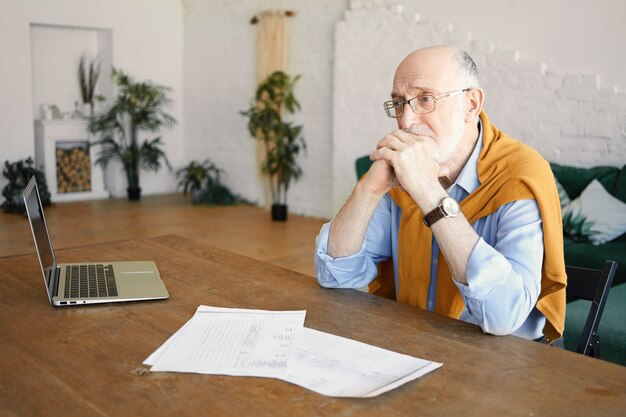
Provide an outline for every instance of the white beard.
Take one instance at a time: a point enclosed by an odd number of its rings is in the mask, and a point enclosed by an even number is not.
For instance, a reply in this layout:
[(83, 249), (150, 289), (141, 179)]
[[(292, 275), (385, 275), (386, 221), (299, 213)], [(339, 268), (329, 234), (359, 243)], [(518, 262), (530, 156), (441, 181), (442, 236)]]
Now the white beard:
[(465, 128), (463, 115), (464, 111), (463, 101), (459, 101), (455, 108), (449, 133), (444, 137), (438, 138), (432, 130), (426, 124), (413, 124), (405, 131), (415, 135), (428, 137), (433, 140), (435, 146), (433, 151), (433, 155), (437, 164), (442, 164), (452, 159), (454, 155), (458, 150), (458, 146), (462, 140)]
[(464, 109), (463, 102), (459, 101), (456, 107), (452, 118), (452, 122), (449, 134), (443, 141), (439, 143), (442, 147), (438, 147), (441, 153), (440, 158), (442, 159), (437, 163), (441, 164), (447, 161), (450, 161), (459, 150), (459, 146), (463, 138), (465, 129), (464, 116)]

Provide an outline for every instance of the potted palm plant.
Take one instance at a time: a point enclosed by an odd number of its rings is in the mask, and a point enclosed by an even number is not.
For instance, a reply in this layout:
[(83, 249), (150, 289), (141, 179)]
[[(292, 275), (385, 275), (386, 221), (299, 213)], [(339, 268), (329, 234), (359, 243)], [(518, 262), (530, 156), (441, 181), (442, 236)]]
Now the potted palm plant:
[(131, 77), (120, 70), (113, 69), (113, 79), (118, 89), (118, 95), (108, 109), (98, 114), (90, 120), (88, 127), (89, 131), (100, 136), (95, 143), (101, 145), (101, 150), (96, 163), (106, 167), (110, 161), (115, 159), (121, 161), (127, 178), (129, 200), (139, 200), (141, 195), (140, 180), (140, 169), (158, 171), (161, 167), (162, 162), (171, 168), (170, 164), (162, 148), (162, 142), (160, 136), (144, 140), (141, 144), (139, 138), (139, 132), (143, 131), (152, 133), (156, 133), (163, 127), (172, 127), (177, 121), (163, 109), (170, 101), (166, 94), (170, 88), (148, 82), (136, 82)]
[(253, 138), (262, 142), (264, 146), (265, 158), (261, 166), (261, 171), (268, 176), (270, 190), (272, 198), (272, 220), (283, 221), (287, 219), (287, 192), (292, 181), (297, 181), (303, 172), (297, 161), (300, 151), (306, 150), (306, 143), (301, 134), (302, 126), (295, 125), (291, 122), (284, 121), (283, 117), (284, 113), (292, 114), (301, 108), (293, 93), (294, 87), (300, 76), (291, 77), (282, 71), (276, 71), (257, 87), (255, 97), (249, 109), (240, 113), (248, 118), (248, 131)]

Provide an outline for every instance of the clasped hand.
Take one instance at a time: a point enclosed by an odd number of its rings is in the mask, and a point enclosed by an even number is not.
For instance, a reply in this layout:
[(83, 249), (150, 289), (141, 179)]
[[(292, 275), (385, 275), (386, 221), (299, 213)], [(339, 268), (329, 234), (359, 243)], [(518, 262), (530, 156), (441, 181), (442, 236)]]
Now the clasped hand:
[(383, 194), (397, 186), (401, 187), (420, 205), (420, 201), (426, 198), (425, 194), (437, 187), (441, 188), (438, 179), (440, 167), (435, 158), (435, 144), (433, 138), (421, 135), (416, 135), (400, 130), (396, 130), (379, 141), (376, 150), (369, 156), (373, 163), (365, 180), (371, 192)]

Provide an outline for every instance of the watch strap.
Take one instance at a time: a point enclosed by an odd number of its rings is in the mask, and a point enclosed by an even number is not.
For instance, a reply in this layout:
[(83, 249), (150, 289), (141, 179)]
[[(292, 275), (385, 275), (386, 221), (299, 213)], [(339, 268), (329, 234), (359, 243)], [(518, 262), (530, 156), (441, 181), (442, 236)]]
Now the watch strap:
[(431, 227), (434, 223), (443, 218), (447, 216), (441, 205), (440, 205), (425, 215), (423, 219), (424, 222), (427, 227)]
[(431, 227), (434, 223), (441, 219), (445, 217), (454, 217), (458, 216), (460, 212), (460, 208), (457, 201), (450, 197), (444, 197), (438, 206), (423, 217), (423, 221), (427, 227)]

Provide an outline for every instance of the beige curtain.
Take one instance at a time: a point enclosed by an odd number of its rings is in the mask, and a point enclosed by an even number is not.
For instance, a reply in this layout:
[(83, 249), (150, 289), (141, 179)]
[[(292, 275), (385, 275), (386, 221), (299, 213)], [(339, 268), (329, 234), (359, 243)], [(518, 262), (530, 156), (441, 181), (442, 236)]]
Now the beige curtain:
[(273, 72), (279, 70), (287, 72), (287, 38), (288, 18), (284, 11), (278, 10), (269, 10), (263, 11), (256, 15), (258, 21), (257, 38), (257, 69), (256, 74), (257, 84), (263, 81)]
[[(257, 24), (257, 60), (256, 75), (257, 85), (264, 81), (270, 74), (278, 70), (287, 72), (287, 65), (288, 17), (285, 11), (279, 10), (269, 10), (258, 13), (255, 17)], [(265, 146), (259, 141), (257, 141), (256, 151), (257, 161), (257, 174), (264, 188), (265, 206), (268, 207), (272, 204), (270, 190), (266, 177), (262, 174), (260, 169), (262, 161), (265, 159)]]

